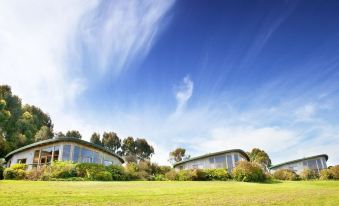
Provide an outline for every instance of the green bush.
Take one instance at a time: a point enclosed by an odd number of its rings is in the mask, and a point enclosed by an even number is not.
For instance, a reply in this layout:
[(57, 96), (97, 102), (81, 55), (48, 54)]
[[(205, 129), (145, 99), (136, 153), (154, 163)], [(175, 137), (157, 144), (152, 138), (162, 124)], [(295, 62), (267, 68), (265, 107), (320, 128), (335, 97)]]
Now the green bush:
[(16, 179), (16, 171), (14, 169), (10, 168), (6, 168), (3, 173), (4, 179)]
[(313, 171), (315, 170), (308, 169), (304, 169), (300, 174), (300, 178), (303, 180), (305, 180), (318, 179), (319, 175), (315, 172)]
[(299, 176), (293, 171), (288, 169), (280, 169), (276, 171), (275, 171), (273, 175), (274, 178), (280, 180), (293, 180), (291, 181), (299, 180)]
[(26, 164), (22, 164), (18, 163), (19, 164), (15, 164), (11, 166), (12, 169), (17, 170), (21, 169), (22, 170), (26, 170), (28, 166)]
[(245, 161), (240, 161), (236, 164), (238, 165), (233, 169), (232, 174), (233, 178), (238, 181), (249, 182), (261, 182), (265, 181), (265, 175), (263, 171), (260, 166), (254, 163), (249, 162)]
[(0, 180), (4, 179), (3, 175), (4, 169), (4, 168), (1, 164), (0, 167)]
[(93, 179), (99, 181), (110, 181), (114, 180), (112, 178), (112, 174), (110, 172), (106, 171), (103, 171), (99, 172), (97, 174), (93, 175)]
[(167, 180), (165, 176), (166, 175), (160, 174), (158, 174), (154, 176), (154, 180), (157, 181), (166, 181)]
[(165, 177), (168, 181), (169, 180), (173, 181), (178, 180), (178, 173), (174, 170), (173, 169), (171, 170), (165, 174)]
[(107, 170), (106, 169), (104, 165), (92, 163), (80, 163), (78, 164), (77, 164), (75, 168), (76, 168), (76, 173), (78, 177), (83, 177), (89, 180), (95, 180), (95, 175), (99, 173), (99, 172), (103, 172)]
[(66, 178), (75, 177), (77, 176), (76, 169), (75, 170), (76, 165), (70, 162), (56, 161), (50, 166), (50, 177), (53, 178)]
[(106, 170), (110, 172), (112, 177), (112, 180), (118, 181), (122, 181), (127, 180), (127, 179), (126, 175), (125, 170), (122, 166), (118, 165), (108, 165), (110, 166), (106, 166)]
[(197, 180), (198, 178), (198, 174), (197, 170), (182, 170), (178, 172), (178, 180), (181, 181), (190, 181)]
[(219, 168), (217, 169), (205, 169), (204, 171), (206, 175), (206, 180), (219, 180), (224, 181), (230, 179), (231, 179), (231, 175), (228, 173), (226, 169)]
[(339, 165), (337, 165), (332, 167), (331, 166), (330, 170), (332, 177), (332, 179), (339, 180)]
[(29, 180), (35, 181), (40, 180), (46, 179), (45, 174), (50, 174), (50, 167), (45, 165), (40, 167), (34, 168), (26, 172), (26, 179)]
[(329, 167), (328, 169), (324, 169), (320, 171), (320, 179), (323, 180), (332, 180), (330, 179), (338, 180), (339, 178), (339, 165), (335, 165), (337, 166)]

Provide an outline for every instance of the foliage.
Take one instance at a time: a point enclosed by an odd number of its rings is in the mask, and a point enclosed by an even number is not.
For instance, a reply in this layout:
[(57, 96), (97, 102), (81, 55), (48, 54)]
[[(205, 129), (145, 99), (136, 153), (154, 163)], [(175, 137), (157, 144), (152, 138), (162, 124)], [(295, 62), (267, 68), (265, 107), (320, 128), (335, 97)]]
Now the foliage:
[(51, 174), (49, 175), (53, 178), (65, 178), (76, 177), (77, 175), (75, 167), (76, 165), (70, 162), (56, 161), (50, 166), (50, 168)]
[(139, 160), (145, 160), (150, 159), (153, 154), (154, 154), (154, 150), (152, 146), (148, 144), (148, 142), (144, 139), (137, 138), (135, 141), (133, 137), (127, 137), (127, 138), (123, 140), (123, 143), (121, 147), (121, 152), (120, 150), (119, 154), (125, 156), (126, 163), (127, 162), (136, 162)]
[(164, 176), (166, 175), (160, 174), (158, 174), (154, 176), (154, 180), (157, 181), (164, 181), (168, 179)]
[(41, 167), (34, 168), (26, 172), (26, 179), (29, 180), (35, 181), (40, 180), (47, 180), (47, 175), (49, 178), (50, 174), (50, 167), (48, 166), (39, 166)]
[(112, 177), (112, 180), (118, 181), (122, 181), (127, 180), (127, 176), (126, 175), (125, 170), (122, 166), (118, 165), (108, 165), (110, 166), (106, 166), (106, 170), (110, 172)]
[(102, 145), (107, 148), (113, 151), (113, 152), (117, 152), (120, 149), (121, 145), (121, 141), (119, 137), (118, 137), (116, 133), (112, 132), (104, 132), (102, 140)]
[(3, 173), (4, 179), (11, 179), (20, 180), (25, 178), (25, 171), (21, 169), (14, 169), (10, 167), (11, 168), (6, 168)]
[(220, 168), (216, 169), (205, 169), (204, 171), (206, 175), (206, 180), (219, 180), (224, 181), (232, 178), (231, 177), (231, 176), (226, 169)]
[(186, 153), (186, 149), (178, 147), (174, 150), (170, 152), (169, 157), (170, 155), (169, 162), (174, 163), (179, 162), (186, 159), (189, 159), (190, 156), (185, 154)]
[(168, 171), (165, 175), (165, 178), (168, 180), (172, 180), (173, 181), (178, 179), (178, 173), (174, 170), (170, 170), (172, 171)]
[(40, 141), (49, 139), (53, 137), (53, 134), (50, 129), (46, 126), (42, 126), (39, 131), (35, 134), (35, 139), (36, 143), (38, 141)]
[(18, 148), (32, 143), (36, 141), (35, 136), (41, 129), (44, 125), (47, 128), (43, 129), (47, 131), (51, 135), (53, 131), (53, 125), (51, 120), (48, 114), (44, 113), (40, 108), (34, 106), (28, 105), (22, 105), (21, 99), (17, 96), (12, 94), (11, 88), (6, 85), (0, 85), (0, 158), (5, 156), (8, 153)]
[(3, 176), (4, 168), (0, 163), (0, 179), (1, 181), (4, 177)]
[(320, 171), (320, 179), (325, 180), (331, 180), (331, 179), (335, 180), (339, 180), (339, 165), (335, 165), (337, 166), (329, 167), (328, 169), (324, 169)]
[(234, 180), (246, 182), (261, 182), (265, 181), (265, 175), (263, 171), (260, 166), (255, 163), (244, 161), (239, 161), (235, 168), (233, 169), (232, 174)]
[(102, 145), (102, 143), (100, 139), (100, 135), (101, 134), (97, 133), (94, 132), (91, 137), (90, 142), (97, 145)]
[(268, 171), (268, 167), (271, 165), (271, 161), (268, 154), (263, 150), (261, 150), (257, 148), (253, 148), (252, 151), (248, 152), (247, 153), (250, 158), (250, 161), (258, 164), (266, 171)]
[(21, 164), (17, 163), (19, 164), (13, 164), (11, 167), (12, 169), (17, 170), (21, 169), (22, 170), (26, 170), (28, 166), (25, 164)]
[(330, 168), (330, 170), (331, 174), (333, 179), (338, 180), (339, 180), (339, 165), (337, 165)]
[(93, 175), (93, 180), (102, 181), (110, 181), (114, 180), (112, 178), (112, 174), (110, 172), (106, 171), (102, 171), (100, 172), (99, 172)]
[(205, 176), (202, 172), (203, 171), (199, 170), (195, 169), (196, 170), (180, 170), (178, 173), (178, 180), (181, 181), (190, 181), (199, 180), (199, 178), (203, 178), (200, 180), (204, 180)]
[(135, 142), (136, 148), (136, 155), (139, 160), (141, 160), (150, 159), (153, 154), (154, 154), (154, 148), (150, 145), (148, 143), (145, 139), (141, 138), (137, 138)]
[(75, 130), (69, 130), (71, 131), (67, 131), (66, 136), (67, 137), (81, 139), (82, 137), (82, 136), (79, 131)]
[(314, 170), (308, 169), (304, 169), (300, 174), (300, 178), (303, 180), (305, 180), (318, 179), (319, 177), (319, 176)]
[(76, 173), (78, 177), (83, 177), (89, 180), (95, 180), (96, 178), (96, 174), (106, 171), (106, 169), (104, 165), (92, 163), (78, 163), (75, 168), (76, 168)]
[(299, 180), (299, 176), (293, 171), (288, 169), (280, 169), (276, 171), (275, 171), (273, 175), (274, 178), (280, 180)]

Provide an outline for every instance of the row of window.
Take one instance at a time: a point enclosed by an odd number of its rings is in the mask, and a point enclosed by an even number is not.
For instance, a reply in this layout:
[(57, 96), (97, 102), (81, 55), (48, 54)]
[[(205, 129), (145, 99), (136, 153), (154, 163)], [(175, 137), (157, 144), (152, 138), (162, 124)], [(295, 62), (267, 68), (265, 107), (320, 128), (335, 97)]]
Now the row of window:
[[(227, 168), (230, 173), (234, 167), (235, 163), (239, 161), (242, 158), (239, 156), (240, 155), (236, 153), (234, 154), (232, 159), (232, 154), (221, 155), (217, 156), (213, 156), (208, 159), (209, 164), (211, 168)], [(203, 161), (200, 163), (194, 163), (192, 166), (193, 169), (197, 168), (202, 169), (204, 166)], [(183, 169), (183, 165), (178, 168)], [(234, 164), (233, 161), (233, 157), (234, 159)]]
[(313, 159), (311, 160), (304, 160), (303, 162), (303, 166), (315, 171), (316, 172), (318, 172), (323, 169), (326, 168), (326, 164), (325, 167), (323, 165), (321, 161), (321, 159)]

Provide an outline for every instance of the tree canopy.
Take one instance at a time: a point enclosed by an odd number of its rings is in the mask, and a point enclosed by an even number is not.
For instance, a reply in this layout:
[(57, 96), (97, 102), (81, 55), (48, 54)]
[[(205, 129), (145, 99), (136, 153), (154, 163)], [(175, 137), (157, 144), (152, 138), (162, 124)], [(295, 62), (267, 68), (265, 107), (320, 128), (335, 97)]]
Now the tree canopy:
[(254, 162), (260, 165), (261, 165), (264, 170), (268, 170), (268, 167), (271, 166), (271, 159), (270, 159), (268, 154), (263, 150), (261, 150), (257, 148), (253, 148), (250, 152), (247, 152), (247, 153), (249, 157), (251, 162)]
[(103, 146), (115, 152), (116, 152), (120, 149), (121, 145), (121, 141), (119, 137), (118, 137), (116, 133), (112, 132), (104, 132), (103, 135), (102, 142)]
[(100, 139), (100, 134), (95, 132), (91, 135), (91, 137), (90, 142), (94, 144), (101, 145), (102, 145), (102, 143)]
[(123, 140), (123, 145), (122, 143), (120, 155), (124, 156), (126, 161), (129, 162), (134, 162), (142, 160), (150, 159), (151, 157), (154, 153), (154, 148), (143, 138), (137, 138), (135, 141), (133, 137), (128, 137)]
[(68, 132), (67, 130), (66, 137), (68, 137), (80, 139), (82, 138), (82, 136), (79, 131), (75, 130), (69, 130)]
[(191, 156), (184, 154), (186, 153), (186, 149), (179, 147), (175, 149), (176, 150), (171, 151), (169, 155), (170, 157), (169, 161), (172, 163), (180, 162), (181, 161), (189, 158)]

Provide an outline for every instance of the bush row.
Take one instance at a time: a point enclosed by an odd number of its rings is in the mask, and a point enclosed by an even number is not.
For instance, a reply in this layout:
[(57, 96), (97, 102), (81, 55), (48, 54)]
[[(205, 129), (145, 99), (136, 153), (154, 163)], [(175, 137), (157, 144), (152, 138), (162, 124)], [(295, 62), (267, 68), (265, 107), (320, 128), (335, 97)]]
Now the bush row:
[(314, 170), (307, 169), (303, 170), (299, 175), (294, 172), (294, 171), (287, 169), (280, 169), (274, 172), (273, 176), (275, 179), (282, 180), (289, 180), (293, 181), (298, 180), (313, 180), (317, 179), (324, 180), (339, 180), (339, 165), (335, 165), (337, 166), (329, 167), (331, 168), (321, 170), (319, 174), (313, 171)]

